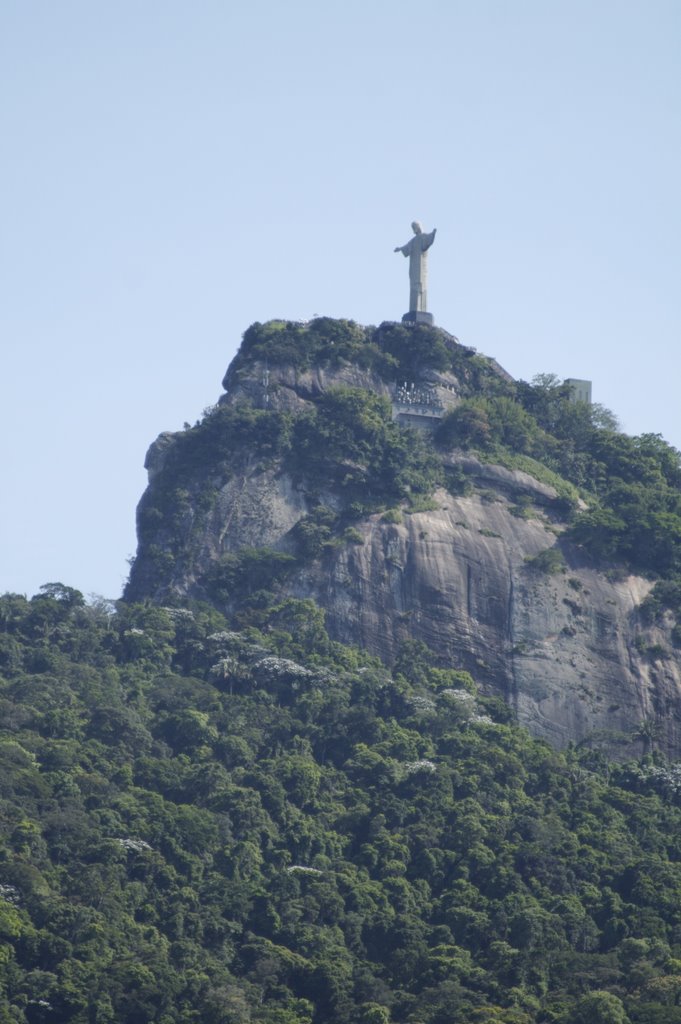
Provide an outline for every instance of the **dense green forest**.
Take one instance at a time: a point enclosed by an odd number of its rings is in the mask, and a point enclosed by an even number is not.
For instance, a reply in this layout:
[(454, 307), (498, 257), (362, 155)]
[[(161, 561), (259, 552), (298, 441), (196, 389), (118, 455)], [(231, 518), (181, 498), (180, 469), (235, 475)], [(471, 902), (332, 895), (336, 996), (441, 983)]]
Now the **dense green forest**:
[(236, 631), (212, 609), (90, 604), (69, 587), (51, 583), (31, 600), (11, 594), (0, 599), (1, 659), (0, 1021), (20, 1024), (190, 1022), (206, 1024), (337, 1024), (531, 1022), (672, 1024), (681, 1021), (681, 782), (678, 770), (649, 757), (642, 764), (608, 767), (593, 750), (555, 752), (514, 726), (502, 701), (481, 698), (468, 674), (432, 666), (423, 645), (408, 643), (391, 672), (364, 654), (328, 641), (321, 613), (307, 602), (286, 601), (261, 610), (260, 627)]

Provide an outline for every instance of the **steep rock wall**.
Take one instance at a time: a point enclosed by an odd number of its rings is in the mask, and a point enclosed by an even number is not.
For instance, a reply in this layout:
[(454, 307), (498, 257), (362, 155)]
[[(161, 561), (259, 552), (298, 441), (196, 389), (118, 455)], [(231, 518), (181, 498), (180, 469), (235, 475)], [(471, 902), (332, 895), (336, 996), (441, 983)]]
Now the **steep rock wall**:
[[(525, 474), (487, 465), (480, 468), (483, 492), (459, 497), (438, 490), (434, 510), (404, 515), (401, 523), (386, 522), (379, 513), (355, 524), (362, 541), (337, 546), (292, 575), (285, 586), (292, 596), (313, 598), (325, 609), (328, 632), (338, 641), (361, 645), (391, 664), (403, 640), (421, 638), (445, 663), (469, 670), (486, 691), (498, 693), (514, 706), (520, 722), (558, 747), (590, 738), (618, 753), (643, 750), (644, 742), (633, 737), (645, 722), (656, 723), (657, 743), (672, 754), (681, 751), (681, 672), (667, 630), (644, 625), (637, 609), (653, 584), (635, 575), (613, 580), (585, 564), (579, 552), (560, 540), (561, 524), (549, 512), (552, 489)], [(171, 587), (152, 589), (153, 570), (144, 575), (145, 554), (142, 550), (133, 598), (150, 596), (163, 601), (174, 595), (205, 598), (200, 578), (222, 555), (248, 547), (291, 548), (290, 530), (308, 511), (307, 499), (286, 473), (256, 467), (223, 482), (212, 510), (185, 559), (178, 562)], [(550, 574), (532, 565), (532, 559), (553, 546), (561, 546), (566, 561), (563, 570)], [(533, 498), (528, 518), (512, 514), (520, 494)]]
[[(284, 584), (291, 596), (313, 598), (324, 610), (332, 638), (363, 646), (391, 664), (405, 639), (422, 639), (444, 664), (468, 669), (487, 692), (499, 694), (513, 706), (521, 723), (556, 746), (589, 739), (621, 757), (648, 749), (652, 741), (675, 758), (681, 756), (681, 667), (671, 639), (671, 624), (647, 626), (638, 610), (653, 584), (637, 576), (610, 577), (589, 565), (580, 551), (560, 537), (564, 529), (556, 490), (528, 474), (483, 463), (469, 454), (451, 454), (449, 466), (465, 475), (471, 492), (461, 496), (438, 490), (431, 511), (403, 513), (401, 522), (387, 521), (380, 512), (352, 524), (359, 535), (326, 548), (318, 558), (297, 567)], [(125, 596), (131, 599), (207, 598), (205, 575), (226, 555), (250, 547), (295, 552), (292, 530), (319, 502), (338, 510), (339, 498), (334, 492), (310, 494), (275, 460), (247, 455), (236, 471), (220, 464), (190, 468), (179, 483), (181, 496), (172, 514), (176, 539), (171, 553), (166, 527), (140, 531), (140, 546)], [(301, 369), (255, 362), (227, 375), (228, 392), (220, 403), (298, 413), (332, 386), (360, 388), (388, 397), (392, 388), (376, 372), (353, 365)], [(140, 503), (140, 521), (153, 505), (156, 492), (167, 480), (178, 435), (161, 434), (146, 457), (151, 485)], [(445, 404), (455, 404), (461, 392), (458, 378), (452, 373), (437, 373), (429, 381)], [(552, 547), (560, 549), (564, 565), (551, 573), (532, 560)]]
[[(534, 567), (529, 560), (559, 542), (542, 517), (526, 520), (513, 516), (504, 500), (490, 504), (479, 496), (457, 497), (438, 491), (439, 510), (406, 515), (402, 524), (388, 524), (375, 517), (360, 526), (364, 543), (348, 545), (294, 581), (291, 590), (298, 596), (310, 596), (326, 609), (329, 632), (342, 642), (358, 642), (390, 663), (404, 640), (413, 636), (426, 642), (446, 663), (467, 669), (490, 692), (500, 693), (515, 708), (520, 722), (558, 747), (591, 738), (617, 752), (641, 748), (633, 737), (644, 721), (658, 722), (658, 741), (671, 752), (680, 750), (681, 673), (664, 631), (643, 626), (637, 609), (652, 585), (635, 575), (612, 581), (580, 562), (579, 554), (564, 545), (567, 562), (564, 571), (548, 574)], [(668, 653), (651, 658), (645, 651), (659, 647)]]

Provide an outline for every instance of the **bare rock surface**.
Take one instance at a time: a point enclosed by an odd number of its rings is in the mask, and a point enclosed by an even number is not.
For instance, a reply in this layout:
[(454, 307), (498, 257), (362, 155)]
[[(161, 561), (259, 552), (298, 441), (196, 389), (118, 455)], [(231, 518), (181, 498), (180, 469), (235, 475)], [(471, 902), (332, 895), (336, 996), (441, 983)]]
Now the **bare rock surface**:
[[(296, 594), (313, 597), (327, 610), (327, 624), (332, 636), (347, 643), (358, 642), (390, 663), (407, 637), (421, 638), (447, 663), (468, 669), (487, 691), (501, 693), (515, 708), (520, 722), (558, 747), (592, 737), (607, 746), (636, 749), (630, 738), (645, 720), (659, 720), (662, 744), (677, 752), (681, 743), (678, 713), (668, 716), (669, 707), (681, 707), (681, 672), (663, 631), (644, 628), (637, 610), (652, 584), (634, 575), (614, 582), (580, 563), (578, 557), (562, 571), (552, 574), (538, 571), (529, 560), (559, 542), (541, 518), (526, 520), (512, 516), (503, 503), (486, 504), (478, 496), (458, 498), (440, 492), (441, 509), (405, 516), (403, 524), (386, 524), (376, 517), (361, 527), (365, 543), (342, 548), (324, 569), (316, 569), (295, 582)], [(656, 644), (661, 650), (654, 659), (645, 652)]]
[(360, 388), (389, 398), (392, 389), (377, 373), (350, 363), (333, 367), (313, 367), (304, 371), (285, 365), (279, 365), (269, 368), (263, 361), (256, 361), (245, 367), (227, 375), (224, 382), (228, 390), (220, 401), (230, 404), (237, 404), (244, 401), (258, 408), (267, 407), (284, 411), (298, 412), (306, 408), (308, 402), (334, 387)]

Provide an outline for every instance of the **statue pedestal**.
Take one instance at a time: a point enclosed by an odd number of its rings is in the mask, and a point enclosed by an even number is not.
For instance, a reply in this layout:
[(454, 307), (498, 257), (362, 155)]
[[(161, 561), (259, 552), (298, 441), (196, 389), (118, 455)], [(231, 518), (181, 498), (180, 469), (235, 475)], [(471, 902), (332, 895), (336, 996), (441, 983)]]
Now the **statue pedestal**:
[(403, 315), (402, 320), (403, 323), (412, 323), (434, 325), (434, 318), (432, 314), (424, 311), (411, 311)]

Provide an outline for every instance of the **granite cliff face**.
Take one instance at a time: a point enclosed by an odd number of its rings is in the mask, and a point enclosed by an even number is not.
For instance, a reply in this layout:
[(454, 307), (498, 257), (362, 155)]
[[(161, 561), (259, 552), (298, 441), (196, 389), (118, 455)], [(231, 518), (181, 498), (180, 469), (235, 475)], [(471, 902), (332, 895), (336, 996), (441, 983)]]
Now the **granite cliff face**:
[[(332, 638), (364, 647), (391, 663), (405, 639), (423, 640), (443, 663), (468, 670), (487, 692), (497, 693), (513, 706), (521, 723), (556, 746), (588, 739), (620, 757), (645, 750), (650, 739), (677, 758), (681, 749), (681, 664), (670, 638), (672, 619), (646, 623), (639, 608), (651, 589), (652, 581), (622, 572), (598, 571), (582, 551), (562, 536), (566, 526), (564, 497), (555, 486), (530, 474), (481, 461), (475, 454), (454, 450), (439, 455), (447, 487), (437, 487), (427, 500), (395, 502), (392, 508), (354, 510), (350, 529), (346, 525), (347, 501), (338, 485), (314, 483), (262, 439), (264, 426), (277, 417), (288, 424), (337, 388), (365, 391), (393, 402), (393, 415), (422, 426), (458, 403), (472, 390), (503, 393), (510, 379), (497, 365), (463, 349), (443, 332), (433, 332), (459, 358), (459, 368), (417, 367), (399, 401), (399, 386), (383, 369), (342, 358), (308, 367), (258, 358), (237, 358), (225, 379), (227, 389), (214, 416), (233, 409), (257, 417), (253, 442), (241, 440), (233, 420), (222, 443), (197, 457), (182, 455), (189, 442), (185, 435), (162, 434), (147, 454), (150, 485), (138, 508), (140, 544), (125, 597), (167, 602), (187, 598), (217, 600), (211, 586), (217, 568), (244, 551), (271, 551), (290, 558), (275, 585), (287, 596), (313, 599), (325, 610), (327, 627)], [(301, 558), (300, 525), (318, 522), (320, 507), (340, 523), (331, 537)], [(234, 609), (243, 590), (217, 599), (223, 608)], [(418, 394), (409, 409), (403, 394)]]
[[(510, 514), (507, 498), (492, 502), (477, 495), (455, 498), (443, 491), (437, 491), (438, 509), (406, 516), (402, 525), (385, 524), (377, 517), (361, 525), (363, 543), (342, 548), (326, 566), (314, 568), (295, 579), (290, 590), (298, 596), (311, 596), (327, 610), (327, 622), (333, 635), (344, 642), (357, 642), (391, 662), (401, 642), (411, 636), (421, 638), (448, 663), (467, 669), (487, 690), (501, 692), (516, 710), (520, 722), (558, 747), (600, 733), (602, 742), (617, 742), (616, 733), (628, 734), (663, 709), (678, 705), (681, 683), (678, 664), (674, 660), (651, 662), (638, 651), (642, 629), (636, 609), (651, 587), (647, 581), (631, 575), (615, 583), (575, 560), (566, 573), (546, 574), (533, 568), (527, 561), (558, 542), (542, 516), (526, 521)], [(674, 749), (681, 738), (675, 719), (665, 720), (665, 740)]]

